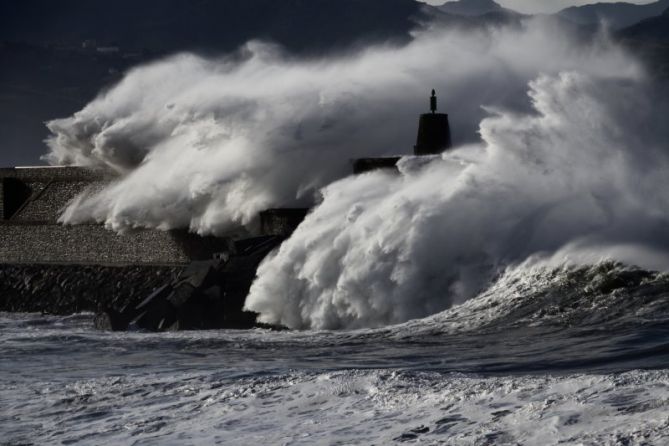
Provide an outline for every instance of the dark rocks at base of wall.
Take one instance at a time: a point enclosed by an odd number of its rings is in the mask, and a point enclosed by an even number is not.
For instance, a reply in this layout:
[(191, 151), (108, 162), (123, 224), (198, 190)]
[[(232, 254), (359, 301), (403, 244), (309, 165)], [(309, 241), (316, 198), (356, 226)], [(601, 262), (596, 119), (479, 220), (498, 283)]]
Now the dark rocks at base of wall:
[[(96, 316), (96, 327), (100, 329), (108, 329), (119, 331), (133, 328), (151, 331), (184, 330), (224, 328), (224, 311), (222, 303), (224, 297), (221, 293), (219, 283), (222, 263), (219, 259), (205, 262), (194, 262), (176, 279), (155, 290), (141, 301), (132, 303), (118, 312), (112, 309)], [(253, 324), (255, 316), (251, 322)]]
[[(194, 262), (186, 268), (176, 280), (157, 289), (140, 302), (134, 302), (119, 311), (112, 308), (96, 315), (95, 324), (98, 329), (120, 331), (131, 329), (154, 331), (196, 330), (224, 328), (254, 328), (257, 314), (243, 311), (244, 300), (248, 289), (244, 291), (242, 299), (236, 299), (226, 274), (227, 260), (218, 259), (209, 261)], [(253, 278), (251, 277), (246, 284), (248, 288)]]
[(134, 301), (150, 294), (155, 289), (173, 281), (183, 270), (184, 266), (110, 266), (88, 265), (22, 264), (0, 264), (0, 311), (13, 312), (36, 312), (63, 315), (89, 311), (96, 312), (106, 309), (114, 309), (119, 311)]
[(154, 331), (164, 331), (231, 328), (240, 329), (259, 327), (280, 329), (282, 327), (270, 327), (255, 323), (257, 314), (244, 311), (245, 300), (256, 274), (257, 267), (266, 256), (284, 240), (281, 236), (264, 236), (236, 241), (229, 250), (214, 260), (193, 262), (174, 280), (156, 289), (142, 300), (135, 300), (122, 308), (108, 308), (96, 315), (95, 326), (100, 329), (119, 331), (131, 329)]

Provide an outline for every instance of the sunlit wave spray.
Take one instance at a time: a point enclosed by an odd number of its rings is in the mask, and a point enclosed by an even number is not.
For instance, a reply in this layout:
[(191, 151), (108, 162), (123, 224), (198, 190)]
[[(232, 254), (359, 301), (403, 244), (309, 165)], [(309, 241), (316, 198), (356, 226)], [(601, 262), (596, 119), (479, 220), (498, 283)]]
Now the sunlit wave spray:
[[(475, 295), (507, 267), (534, 257), (594, 261), (604, 256), (665, 268), (667, 201), (661, 191), (667, 188), (666, 132), (657, 95), (634, 60), (602, 36), (586, 43), (578, 42), (549, 21), (529, 20), (519, 28), (420, 33), (406, 47), (374, 46), (349, 55), (315, 60), (291, 60), (270, 45), (249, 43), (244, 59), (206, 59), (182, 54), (132, 71), (118, 84), (70, 118), (50, 122), (49, 163), (106, 166), (122, 174), (120, 180), (103, 190), (83, 194), (64, 211), (62, 222), (72, 224), (95, 221), (119, 232), (138, 227), (166, 229), (184, 227), (201, 234), (221, 234), (236, 226), (251, 224), (259, 212), (270, 207), (316, 205), (313, 211), (286, 244), (260, 267), (246, 307), (261, 314), (261, 320), (297, 328), (345, 328), (381, 326), (435, 313)], [(427, 164), (408, 157), (400, 162), (400, 175), (378, 172), (348, 177), (353, 157), (410, 154), (426, 88), (436, 87), (450, 114), (455, 149)]]

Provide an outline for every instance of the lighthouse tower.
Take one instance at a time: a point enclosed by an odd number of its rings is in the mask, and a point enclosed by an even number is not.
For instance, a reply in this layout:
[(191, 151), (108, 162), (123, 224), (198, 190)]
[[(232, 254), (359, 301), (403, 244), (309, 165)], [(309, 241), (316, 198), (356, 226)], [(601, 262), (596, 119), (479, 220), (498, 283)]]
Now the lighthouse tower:
[(450, 148), (451, 148), (451, 135), (448, 115), (443, 113), (437, 113), (437, 98), (434, 88), (430, 100), (430, 113), (422, 114), (420, 117), (417, 138), (417, 142), (414, 148), (414, 155), (427, 155), (438, 154)]

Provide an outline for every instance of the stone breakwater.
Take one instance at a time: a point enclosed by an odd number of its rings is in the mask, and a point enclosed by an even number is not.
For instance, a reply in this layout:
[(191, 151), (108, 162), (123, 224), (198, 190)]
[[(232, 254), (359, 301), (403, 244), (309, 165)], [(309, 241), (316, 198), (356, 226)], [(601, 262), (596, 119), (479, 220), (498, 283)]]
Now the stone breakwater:
[(126, 266), (67, 264), (0, 264), (0, 312), (36, 312), (57, 315), (67, 315), (83, 312), (96, 312), (95, 324), (97, 328), (108, 330), (138, 329), (152, 331), (233, 328), (242, 329), (263, 326), (256, 323), (256, 314), (244, 311), (244, 303), (260, 262), (285, 239), (281, 236), (263, 236), (234, 241), (218, 258), (204, 261), (194, 261), (187, 265), (138, 265)]
[(97, 312), (111, 308), (119, 311), (129, 304), (145, 297), (161, 286), (174, 280), (183, 270), (184, 266), (121, 266), (75, 265), (21, 264), (0, 264), (0, 312), (38, 312), (59, 315), (65, 315), (82, 312)]
[(265, 256), (279, 245), (305, 217), (309, 209), (293, 208), (261, 211), (253, 232), (241, 226), (220, 237), (203, 237), (181, 229), (166, 231), (137, 229), (118, 234), (98, 224), (61, 225), (58, 218), (70, 202), (83, 192), (98, 189), (116, 180), (110, 172), (80, 167), (0, 168), (0, 312), (35, 312), (62, 315), (84, 312), (96, 312), (96, 327), (113, 330), (136, 329), (155, 331), (186, 329), (249, 328), (257, 326), (255, 313), (245, 312), (243, 307), (258, 266)]

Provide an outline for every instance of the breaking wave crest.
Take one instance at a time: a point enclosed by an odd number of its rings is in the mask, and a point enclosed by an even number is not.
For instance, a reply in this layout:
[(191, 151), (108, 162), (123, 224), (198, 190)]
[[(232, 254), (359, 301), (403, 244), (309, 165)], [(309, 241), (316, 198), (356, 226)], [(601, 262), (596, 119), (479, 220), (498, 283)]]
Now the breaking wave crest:
[(490, 287), (477, 296), (460, 305), (431, 316), (379, 330), (379, 333), (400, 339), (471, 333), (496, 333), (525, 328), (547, 328), (584, 330), (591, 329), (612, 333), (656, 325), (661, 326), (669, 321), (669, 274), (653, 272), (613, 262), (603, 262), (598, 264), (586, 266), (566, 265), (556, 268), (541, 266), (520, 266), (509, 270), (495, 280)]
[(480, 131), (485, 144), (449, 152), (431, 161), (407, 158), (400, 164), (401, 176), (377, 172), (341, 180), (324, 188), (322, 202), (273, 257), (262, 265), (246, 306), (262, 314), (263, 321), (299, 328), (354, 328), (392, 324), (433, 314), (474, 297), (489, 286), (491, 280), (512, 265), (535, 263), (558, 266), (566, 262), (590, 264), (607, 259), (664, 271), (668, 265), (669, 198), (667, 194), (669, 159), (666, 143), (669, 139), (660, 115), (666, 104), (652, 104), (654, 91), (639, 81), (603, 79), (572, 72), (541, 77), (531, 83), (530, 96), (535, 109), (533, 114), (521, 115), (500, 112), (482, 121)]
[[(237, 57), (211, 60), (184, 54), (133, 70), (119, 83), (72, 117), (50, 122), (50, 163), (105, 166), (121, 173), (120, 179), (108, 188), (83, 194), (66, 209), (61, 220), (69, 224), (97, 221), (118, 232), (137, 227), (168, 229), (183, 226), (202, 234), (222, 234), (239, 225), (253, 226), (256, 213), (270, 207), (316, 205), (291, 238), (261, 266), (245, 306), (266, 322), (301, 329), (343, 329), (376, 328), (434, 315), (481, 295), (512, 269), (536, 267), (559, 268), (566, 264), (586, 265), (608, 260), (664, 271), (669, 264), (669, 175), (666, 87), (646, 78), (636, 61), (602, 36), (588, 42), (579, 42), (558, 27), (533, 19), (516, 28), (421, 33), (406, 47), (370, 47), (348, 56), (310, 61), (288, 59), (273, 47), (252, 41)], [(416, 120), (429, 87), (437, 88), (450, 113), (458, 148), (439, 157), (402, 159), (399, 176), (381, 171), (347, 178), (350, 158), (407, 153), (412, 144)]]

